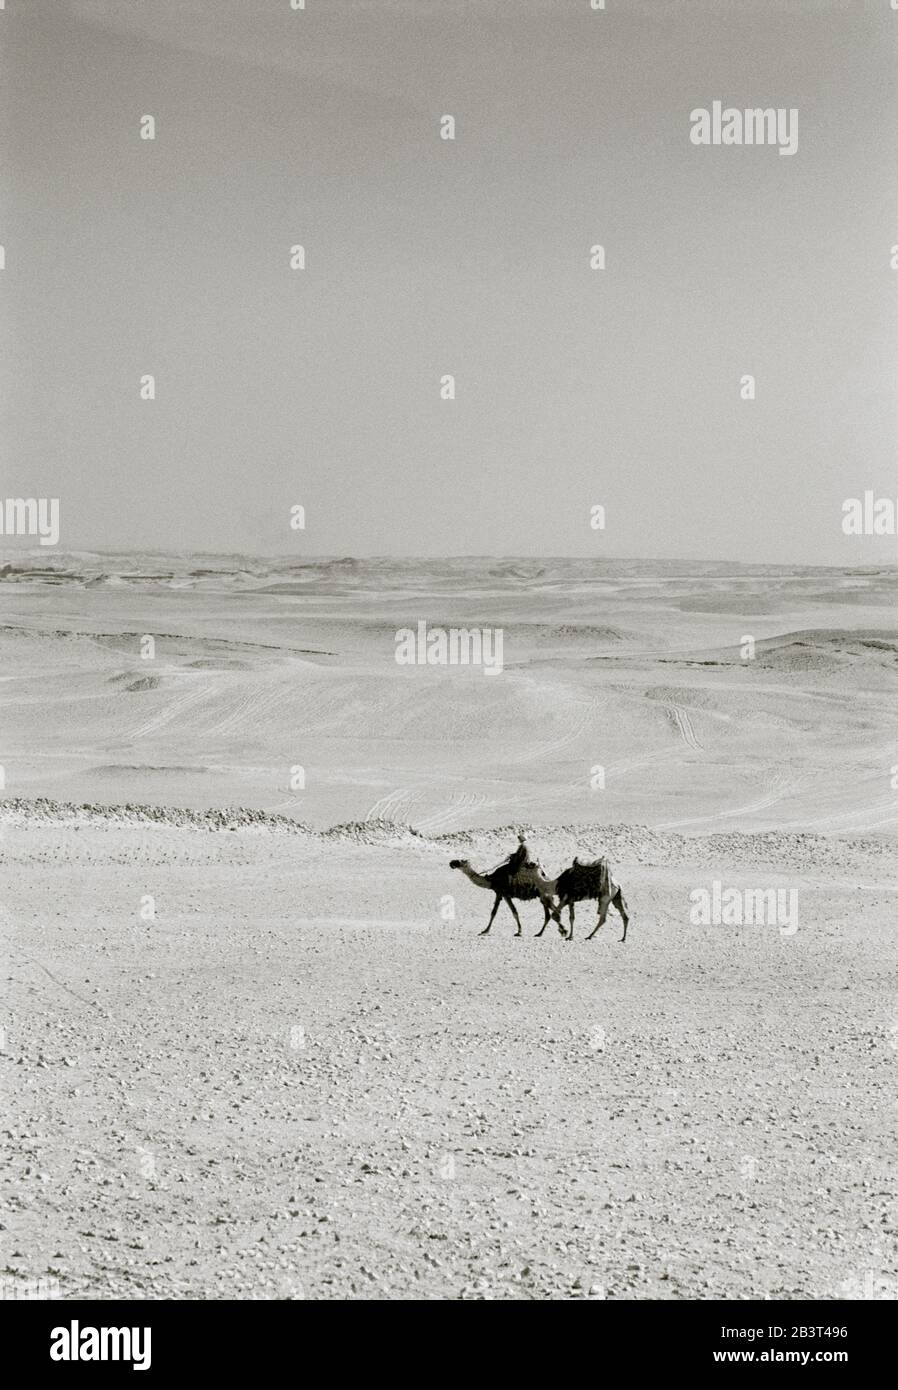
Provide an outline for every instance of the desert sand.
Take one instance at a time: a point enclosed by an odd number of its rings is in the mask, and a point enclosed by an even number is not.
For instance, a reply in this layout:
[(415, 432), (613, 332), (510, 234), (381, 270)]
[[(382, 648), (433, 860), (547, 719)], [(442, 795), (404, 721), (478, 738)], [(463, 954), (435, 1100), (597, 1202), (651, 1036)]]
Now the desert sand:
[[(796, 569), (696, 563), (494, 560), (261, 562), (244, 558), (19, 554), (4, 556), (2, 898), (8, 957), (1, 1065), (8, 1111), (2, 1271), (12, 1287), (51, 1278), (61, 1298), (848, 1298), (898, 1293), (898, 1194), (894, 1172), (898, 851), (895, 570)], [(504, 907), (484, 938), (491, 899), (448, 867), (454, 857), (488, 870), (513, 847), (518, 826), (551, 875), (579, 856), (608, 855), (628, 897), (632, 921), (625, 946), (614, 914), (589, 944), (595, 905), (581, 904), (573, 943), (523, 903), (521, 939)], [(396, 629), (427, 623), (503, 628), (505, 670), (404, 668), (393, 659)], [(736, 887), (798, 890), (799, 927), (694, 925), (689, 894), (714, 880)]]

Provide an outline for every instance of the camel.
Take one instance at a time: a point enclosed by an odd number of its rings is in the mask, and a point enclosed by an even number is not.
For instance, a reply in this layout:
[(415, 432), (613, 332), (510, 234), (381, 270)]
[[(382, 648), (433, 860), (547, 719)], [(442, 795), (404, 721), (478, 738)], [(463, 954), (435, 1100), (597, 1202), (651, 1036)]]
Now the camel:
[(517, 923), (516, 938), (522, 935), (521, 922), (513, 900), (541, 900), (546, 916), (544, 927), (551, 915), (564, 935), (564, 929), (553, 900), (555, 889), (555, 882), (545, 878), (539, 865), (529, 857), (523, 836), (519, 836), (519, 848), (505, 861), (489, 873), (482, 874), (474, 870), (467, 860), (450, 860), (450, 868), (458, 869), (473, 883), (494, 893), (495, 899), (487, 927), (478, 935), (488, 935), (500, 904), (505, 901)]
[[(613, 879), (607, 859), (603, 858), (584, 864), (576, 856), (571, 867), (562, 872), (555, 882), (555, 892), (558, 897), (558, 914), (567, 906), (569, 910), (570, 929), (566, 939), (573, 940), (574, 930), (574, 902), (597, 899), (599, 904), (596, 926), (586, 939), (590, 941), (605, 921), (609, 907), (613, 903), (623, 922), (622, 944), (626, 939), (629, 917), (626, 903), (621, 888)], [(549, 915), (548, 909), (543, 926), (536, 935), (541, 937), (548, 923)], [(561, 927), (560, 915), (556, 919)]]

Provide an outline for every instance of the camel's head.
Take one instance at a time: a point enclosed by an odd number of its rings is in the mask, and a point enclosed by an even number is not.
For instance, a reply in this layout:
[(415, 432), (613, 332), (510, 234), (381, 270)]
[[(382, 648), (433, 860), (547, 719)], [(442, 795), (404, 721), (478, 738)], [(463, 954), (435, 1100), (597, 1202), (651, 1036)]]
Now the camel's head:
[(453, 869), (463, 869), (469, 866), (467, 860), (452, 859), (449, 864), (449, 867)]

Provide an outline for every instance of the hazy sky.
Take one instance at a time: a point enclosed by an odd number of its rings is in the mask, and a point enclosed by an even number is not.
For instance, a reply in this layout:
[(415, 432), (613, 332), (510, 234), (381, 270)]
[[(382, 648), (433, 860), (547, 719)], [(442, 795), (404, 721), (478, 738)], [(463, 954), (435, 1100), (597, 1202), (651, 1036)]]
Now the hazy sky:
[[(898, 236), (898, 16), (886, 0), (804, 3), (800, 0), (607, 0), (604, 13), (583, 0), (308, 0), (300, 13), (281, 0), (7, 0), (0, 23), (7, 76), (3, 169), (4, 495), (60, 496), (62, 548), (185, 548), (317, 554), (597, 554), (862, 564), (898, 560), (896, 539), (841, 535), (842, 501), (867, 489), (896, 498), (897, 273), (889, 264)], [(692, 146), (689, 113), (712, 105), (798, 108), (798, 149)], [(291, 504), (306, 506), (306, 531), (288, 529)], [(440, 376), (455, 374), (457, 399), (440, 400)], [(306, 270), (290, 270), (289, 247), (306, 246)], [(140, 400), (142, 374), (155, 374), (157, 399)], [(606, 530), (590, 529), (591, 505), (607, 507)], [(590, 269), (589, 248), (605, 245), (606, 270)], [(456, 141), (439, 138), (442, 115), (456, 117)], [(743, 374), (756, 376), (756, 400), (739, 398)], [(156, 141), (140, 140), (142, 115), (155, 116)]]

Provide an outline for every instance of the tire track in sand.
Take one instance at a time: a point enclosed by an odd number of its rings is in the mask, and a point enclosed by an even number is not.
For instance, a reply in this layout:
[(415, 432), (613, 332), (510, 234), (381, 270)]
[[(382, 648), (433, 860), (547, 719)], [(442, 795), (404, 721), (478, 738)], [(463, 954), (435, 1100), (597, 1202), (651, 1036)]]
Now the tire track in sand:
[(463, 815), (483, 809), (488, 803), (487, 797), (481, 793), (464, 793), (459, 796), (455, 797), (449, 805), (419, 820), (416, 828), (431, 833), (435, 831), (442, 830)]
[(409, 811), (414, 803), (420, 799), (421, 794), (404, 788), (397, 788), (381, 797), (370, 807), (364, 818), (366, 822), (380, 819), (393, 821), (399, 824), (407, 824)]
[(181, 716), (189, 709), (200, 703), (212, 693), (209, 684), (204, 684), (198, 688), (189, 689), (179, 697), (173, 698), (164, 709), (131, 732), (130, 737), (135, 739), (156, 733), (176, 718)]
[(667, 714), (673, 721), (687, 746), (697, 751), (701, 751), (703, 746), (696, 736), (690, 715), (686, 709), (678, 704), (668, 703), (664, 707)]

